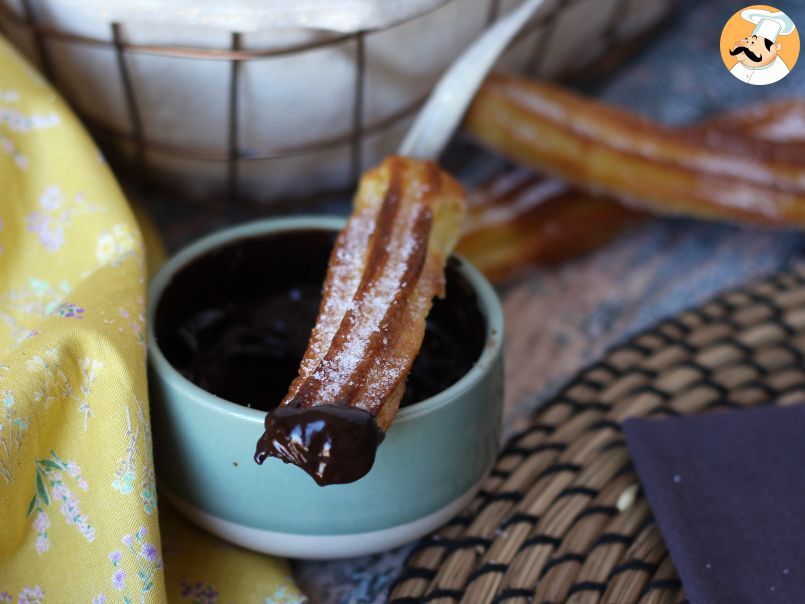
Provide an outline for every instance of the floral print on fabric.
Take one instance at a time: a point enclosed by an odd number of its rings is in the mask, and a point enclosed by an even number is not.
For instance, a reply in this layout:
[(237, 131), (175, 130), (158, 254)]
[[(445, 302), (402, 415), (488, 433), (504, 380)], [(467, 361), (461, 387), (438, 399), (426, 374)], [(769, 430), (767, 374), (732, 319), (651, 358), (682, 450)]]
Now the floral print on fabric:
[[(123, 603), (128, 604), (145, 601), (145, 595), (154, 590), (154, 579), (157, 572), (162, 569), (163, 563), (160, 557), (158, 547), (154, 544), (147, 541), (148, 529), (142, 525), (134, 534), (124, 535), (121, 540), (124, 547), (122, 550), (114, 550), (109, 553), (109, 560), (112, 564), (111, 583), (115, 592), (121, 592)], [(106, 595), (102, 594), (99, 598), (106, 599)]]
[(134, 483), (137, 478), (138, 458), (142, 458), (146, 462), (140, 464), (142, 476), (139, 487), (143, 508), (147, 514), (151, 514), (156, 508), (156, 489), (152, 453), (152, 445), (150, 425), (146, 419), (144, 407), (135, 396), (134, 400), (135, 412), (135, 423), (132, 422), (131, 415), (129, 408), (125, 409), (127, 428), (126, 432), (127, 444), (125, 455), (119, 461), (112, 487), (122, 494), (127, 495), (134, 491)]
[(184, 578), (180, 581), (180, 595), (183, 601), (186, 600), (191, 604), (216, 604), (219, 594), (212, 586), (201, 581), (191, 582)]
[[(36, 385), (33, 397), (34, 402), (42, 403), (46, 412), (55, 401), (75, 401), (75, 407), (83, 419), (84, 431), (88, 426), (89, 418), (94, 415), (90, 400), (94, 383), (104, 365), (101, 360), (86, 356), (77, 363), (77, 372), (75, 367), (76, 363), (67, 363), (60, 360), (58, 352), (54, 349), (47, 349), (40, 355), (34, 355), (26, 362), (26, 369), (39, 378), (31, 381)], [(68, 374), (75, 375), (80, 374), (71, 380)]]
[(88, 203), (83, 194), (78, 193), (69, 198), (63, 194), (59, 187), (50, 185), (39, 198), (39, 208), (28, 215), (28, 230), (36, 235), (43, 247), (49, 252), (56, 252), (65, 244), (65, 231), (74, 219), (86, 213), (102, 211), (98, 207)]
[(90, 405), (90, 396), (92, 393), (92, 386), (98, 376), (99, 371), (104, 367), (102, 361), (88, 357), (84, 357), (80, 362), (81, 377), (82, 379), (77, 395), (73, 398), (78, 402), (78, 411), (83, 415), (84, 421), (84, 429), (86, 430), (88, 426), (88, 420), (94, 413)]
[[(30, 419), (28, 415), (23, 416), (19, 414), (19, 406), (15, 405), (15, 396), (11, 390), (1, 389), (0, 394), (0, 402), (2, 406), (0, 410), (0, 447), (4, 455), (0, 455), (0, 476), (7, 486), (13, 483), (13, 469), (17, 466), (24, 433), (29, 427)], [(0, 365), (0, 388), (2, 385), (5, 374), (9, 371), (9, 367), (5, 365)]]
[(76, 318), (81, 319), (85, 309), (73, 303), (63, 303), (58, 306), (54, 312), (58, 316), (66, 318)]
[[(8, 511), (0, 525), (0, 595), (9, 602), (88, 602), (97, 597), (111, 596), (111, 573), (107, 553), (116, 547), (122, 550), (121, 535), (136, 535), (140, 526), (148, 533), (146, 556), (162, 558), (157, 514), (144, 511), (141, 497), (126, 498), (109, 486), (116, 469), (115, 460), (125, 455), (127, 444), (120, 440), (138, 398), (141, 432), (150, 434), (145, 369), (145, 351), (136, 334), (118, 314), (117, 308), (133, 309), (135, 302), (146, 297), (141, 239), (134, 217), (107, 167), (99, 162), (96, 148), (58, 96), (0, 37), (0, 202), (0, 509)], [(129, 553), (128, 582), (138, 582), (138, 563), (147, 578), (131, 596), (133, 602), (165, 602), (163, 567)], [(153, 489), (150, 445), (143, 437), (134, 467), (138, 480)], [(97, 240), (107, 231), (115, 237), (116, 256), (101, 263), (96, 254)], [(149, 506), (155, 507), (155, 494), (149, 491)], [(118, 325), (104, 322), (118, 316)]]
[[(18, 135), (54, 127), (60, 123), (59, 115), (54, 112), (43, 114), (26, 114), (16, 108), (0, 106), (0, 147), (12, 161), (12, 165), (20, 170), (28, 170), (30, 163), (28, 157), (20, 151), (19, 146), (12, 137), (3, 134), (3, 129)], [(6, 91), (0, 101), (4, 103), (14, 103), (20, 100), (20, 94), (16, 91)]]
[(112, 228), (101, 233), (97, 241), (95, 251), (96, 258), (102, 264), (112, 263), (118, 265), (124, 259), (129, 256), (137, 254), (139, 246), (135, 237), (127, 225), (119, 224), (115, 224)]
[[(145, 306), (147, 274), (141, 233), (129, 205), (95, 146), (57, 94), (0, 36), (0, 345), (0, 511), (0, 604), (88, 603), (97, 604), (154, 604), (180, 600), (178, 579), (171, 581), (168, 593), (165, 575), (168, 557), (175, 577), (189, 576), (205, 586), (196, 597), (232, 602), (262, 602), (280, 589), (299, 596), (285, 562), (229, 547), (187, 525), (171, 548), (163, 548), (155, 482), (146, 376)], [(258, 601), (243, 592), (244, 575), (260, 595)], [(238, 568), (237, 577), (226, 569)]]
[(43, 604), (45, 595), (42, 589), (38, 584), (32, 587), (23, 588), (18, 597), (18, 604)]
[(63, 279), (53, 283), (36, 275), (30, 275), (25, 282), (16, 288), (12, 288), (4, 292), (0, 288), (0, 325), (4, 325), (10, 332), (9, 344), (0, 341), (0, 353), (3, 349), (3, 345), (9, 347), (20, 343), (31, 335), (34, 326), (57, 309), (63, 298), (71, 292), (71, 285)]
[(68, 476), (81, 491), (88, 491), (88, 485), (81, 475), (79, 466), (73, 461), (64, 461), (52, 450), (50, 458), (35, 460), (36, 492), (29, 505), (27, 515), (30, 517), (35, 514), (33, 524), (37, 535), (35, 546), (37, 553), (42, 554), (50, 549), (50, 541), (47, 529), (50, 527), (50, 519), (46, 511), (52, 502), (60, 505), (59, 510), (66, 523), (73, 526), (91, 543), (95, 538), (95, 530), (89, 523), (87, 517), (80, 511), (78, 499), (68, 485)]

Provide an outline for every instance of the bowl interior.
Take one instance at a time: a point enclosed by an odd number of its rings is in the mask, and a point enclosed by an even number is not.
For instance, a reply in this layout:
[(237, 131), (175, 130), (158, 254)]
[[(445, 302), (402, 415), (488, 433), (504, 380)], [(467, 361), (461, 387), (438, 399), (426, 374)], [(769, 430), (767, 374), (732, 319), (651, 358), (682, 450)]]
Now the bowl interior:
[[(321, 301), (321, 287), (336, 234), (333, 228), (312, 227), (233, 238), (196, 255), (174, 272), (159, 296), (153, 322), (153, 333), (161, 351), (174, 369), (197, 386), (221, 398), (244, 406), (267, 411), (280, 401), (297, 373)], [(446, 270), (447, 280), (446, 297), (435, 301), (428, 319), (425, 338), (408, 380), (403, 406), (413, 405), (446, 390), (469, 372), (483, 352), (487, 337), (487, 320), (480, 308), (475, 289), (461, 269), (458, 260), (452, 259)]]

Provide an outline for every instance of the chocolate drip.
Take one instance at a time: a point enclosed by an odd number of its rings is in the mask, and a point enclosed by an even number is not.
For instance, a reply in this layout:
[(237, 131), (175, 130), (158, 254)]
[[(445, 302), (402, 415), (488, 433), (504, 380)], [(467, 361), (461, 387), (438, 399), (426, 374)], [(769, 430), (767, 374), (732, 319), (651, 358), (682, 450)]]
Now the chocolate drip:
[(325, 404), (304, 408), (291, 404), (278, 407), (266, 415), (265, 431), (258, 443), (254, 458), (261, 465), (269, 455), (285, 462), (293, 464), (304, 470), (321, 486), (354, 482), (367, 474), (373, 465), (377, 448), (384, 438), (384, 434), (378, 427), (372, 414), (359, 408), (341, 405)]

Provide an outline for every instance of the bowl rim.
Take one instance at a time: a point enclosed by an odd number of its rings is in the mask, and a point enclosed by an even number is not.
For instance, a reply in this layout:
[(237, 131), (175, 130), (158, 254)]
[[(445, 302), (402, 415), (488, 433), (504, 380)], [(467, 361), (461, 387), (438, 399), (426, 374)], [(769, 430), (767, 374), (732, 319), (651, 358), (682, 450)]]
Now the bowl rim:
[[(208, 392), (185, 377), (170, 363), (158, 345), (154, 329), (156, 312), (162, 295), (174, 276), (196, 259), (212, 250), (240, 240), (282, 232), (308, 230), (340, 230), (346, 222), (346, 218), (326, 215), (308, 215), (255, 220), (221, 229), (205, 236), (186, 246), (167, 260), (152, 278), (148, 288), (147, 331), (148, 360), (154, 371), (171, 380), (193, 399), (193, 403), (230, 416), (262, 424), (267, 412), (241, 405)], [(406, 422), (439, 409), (452, 401), (462, 399), (462, 394), (476, 386), (494, 365), (496, 359), (502, 352), (504, 333), (504, 318), (500, 301), (491, 284), (472, 264), (459, 255), (453, 254), (459, 262), (459, 269), (476, 292), (479, 309), (486, 319), (487, 334), (481, 354), (469, 371), (450, 387), (424, 400), (399, 410), (392, 425)]]

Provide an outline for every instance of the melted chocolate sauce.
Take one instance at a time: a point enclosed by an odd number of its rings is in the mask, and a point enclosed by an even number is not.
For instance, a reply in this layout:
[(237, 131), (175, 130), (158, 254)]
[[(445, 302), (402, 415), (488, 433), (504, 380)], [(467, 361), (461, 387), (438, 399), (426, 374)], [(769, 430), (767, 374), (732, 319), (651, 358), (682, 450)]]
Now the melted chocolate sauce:
[(342, 405), (323, 404), (308, 408), (299, 408), (291, 404), (276, 408), (267, 415), (265, 422), (265, 432), (258, 442), (254, 461), (261, 465), (267, 456), (277, 457), (286, 463), (291, 463), (305, 470), (321, 486), (354, 482), (366, 475), (373, 465), (377, 448), (383, 440), (385, 435), (376, 424), (374, 416), (366, 411), (353, 407)]
[[(327, 264), (336, 234), (329, 230), (305, 230), (245, 239), (200, 257), (177, 274), (165, 290), (156, 313), (155, 332), (159, 346), (172, 365), (195, 384), (226, 400), (266, 411), (276, 408), (296, 375), (318, 312)], [(335, 405), (319, 405), (305, 410), (288, 406), (277, 409), (266, 418), (266, 432), (258, 446), (257, 463), (285, 448), (288, 458), (311, 474), (320, 485), (355, 481), (369, 471), (383, 436), (370, 413), (353, 408)], [(486, 327), (473, 290), (451, 263), (447, 269), (447, 297), (435, 300), (428, 319), (423, 345), (409, 376), (402, 406), (413, 404), (441, 392), (466, 374), (481, 354), (486, 338)], [(328, 452), (334, 460), (319, 467)]]

